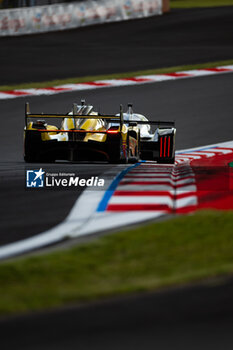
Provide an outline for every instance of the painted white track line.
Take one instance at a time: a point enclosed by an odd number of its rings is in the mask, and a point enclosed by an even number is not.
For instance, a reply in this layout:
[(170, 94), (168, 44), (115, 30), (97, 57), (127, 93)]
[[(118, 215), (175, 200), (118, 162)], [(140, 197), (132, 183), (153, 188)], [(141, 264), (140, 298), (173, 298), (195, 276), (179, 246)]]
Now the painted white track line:
[(213, 75), (218, 74), (229, 73), (233, 73), (233, 65), (229, 65), (227, 66), (223, 66), (212, 68), (201, 69), (170, 73), (153, 75), (148, 75), (132, 77), (122, 79), (100, 80), (82, 83), (72, 84), (65, 84), (63, 85), (44, 88), (40, 88), (22, 89), (7, 91), (0, 91), (0, 99), (10, 99), (19, 97), (32, 96), (49, 95), (67, 92), (87, 90), (103, 88), (115, 87), (144, 84), (150, 83), (161, 82), (171, 80), (190, 78)]
[[(153, 162), (140, 163), (132, 166), (119, 165), (110, 170), (105, 173), (107, 181), (106, 186), (106, 191), (95, 191), (85, 190), (76, 202), (69, 215), (62, 223), (51, 229), (36, 236), (0, 247), (0, 259), (8, 258), (50, 245), (61, 241), (67, 238), (71, 238), (78, 237), (106, 230), (114, 229), (131, 224), (136, 224), (148, 220), (154, 219), (178, 209), (182, 209), (197, 205), (196, 186), (194, 181), (185, 183), (178, 185), (172, 178), (171, 183), (165, 184), (151, 185), (151, 181), (147, 182), (150, 173), (160, 177), (160, 173), (164, 171), (164, 176), (169, 173), (177, 178), (182, 177), (184, 173), (188, 173), (189, 180), (193, 180), (192, 175), (192, 170), (189, 165), (190, 159), (187, 160), (187, 155), (200, 152), (204, 158), (209, 151), (213, 155), (221, 153), (225, 154), (233, 151), (233, 141), (216, 144), (184, 150), (176, 152), (178, 158), (175, 166), (167, 165), (158, 165)], [(147, 184), (138, 186), (133, 183), (126, 185), (121, 184), (125, 176), (129, 176), (134, 180), (136, 174), (141, 175), (145, 172), (144, 182)], [(149, 206), (142, 210), (137, 208), (132, 210), (118, 210), (121, 205), (139, 206), (144, 205)], [(116, 206), (112, 210), (111, 206)], [(109, 178), (113, 178), (112, 182)]]

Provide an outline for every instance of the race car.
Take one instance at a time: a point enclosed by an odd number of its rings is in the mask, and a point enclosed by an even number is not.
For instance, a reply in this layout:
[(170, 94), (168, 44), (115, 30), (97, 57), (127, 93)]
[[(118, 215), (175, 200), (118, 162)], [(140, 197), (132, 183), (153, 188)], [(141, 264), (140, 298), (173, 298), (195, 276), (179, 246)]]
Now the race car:
[[(128, 104), (128, 111), (124, 114), (122, 104), (120, 107), (120, 112), (113, 115), (108, 114), (104, 115), (93, 110), (93, 106), (86, 104), (83, 99), (80, 105), (74, 104), (71, 112), (65, 114), (34, 114), (30, 113), (29, 103), (26, 103), (25, 110), (24, 149), (24, 158), (26, 162), (52, 162), (56, 160), (62, 160), (77, 161), (81, 160), (94, 161), (107, 161), (111, 163), (121, 163), (136, 162), (140, 159), (156, 160), (161, 163), (174, 163), (175, 141), (175, 133), (174, 122), (152, 122), (142, 115), (133, 113), (132, 104)], [(46, 122), (47, 119), (53, 119), (58, 125), (51, 125)], [(158, 126), (153, 134), (151, 131), (151, 127), (154, 123)]]

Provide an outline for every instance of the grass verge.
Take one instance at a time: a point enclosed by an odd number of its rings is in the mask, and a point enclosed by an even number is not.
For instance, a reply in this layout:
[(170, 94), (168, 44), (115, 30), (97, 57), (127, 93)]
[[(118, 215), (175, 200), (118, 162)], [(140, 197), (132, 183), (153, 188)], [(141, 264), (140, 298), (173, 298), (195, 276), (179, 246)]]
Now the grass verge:
[(161, 74), (195, 69), (208, 68), (227, 65), (233, 65), (233, 59), (231, 60), (219, 61), (215, 62), (211, 62), (199, 64), (192, 64), (188, 65), (176, 66), (165, 68), (145, 70), (132, 72), (120, 73), (113, 74), (92, 76), (71, 78), (41, 82), (24, 83), (20, 84), (10, 85), (4, 85), (0, 86), (0, 91), (8, 91), (18, 89), (41, 88), (56, 86), (67, 84), (88, 82), (98, 80), (117, 79), (137, 76), (144, 75)]
[(154, 223), (135, 229), (100, 238), (88, 243), (73, 247), (67, 250), (54, 252), (49, 254), (27, 257), (9, 262), (0, 263), (0, 314), (4, 315), (54, 307), (142, 291), (150, 291), (165, 287), (201, 280), (205, 278), (229, 274), (233, 274), (233, 212), (206, 212), (199, 212), (192, 216), (184, 216), (160, 223)]
[(233, 0), (171, 0), (170, 4), (171, 8), (186, 8), (205, 7), (210, 7), (229, 6), (233, 6)]

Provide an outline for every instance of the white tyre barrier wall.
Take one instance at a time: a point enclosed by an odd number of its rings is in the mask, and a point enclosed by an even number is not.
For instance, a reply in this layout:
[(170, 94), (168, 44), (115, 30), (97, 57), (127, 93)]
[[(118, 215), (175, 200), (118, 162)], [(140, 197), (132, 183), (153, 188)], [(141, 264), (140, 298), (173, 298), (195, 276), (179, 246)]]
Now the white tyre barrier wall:
[(99, 0), (95, 1), (89, 0), (81, 2), (75, 2), (67, 4), (58, 4), (46, 6), (41, 6), (3, 10), (0, 11), (0, 36), (21, 35), (69, 29), (95, 24), (109, 22), (119, 21), (162, 14), (163, 0)]

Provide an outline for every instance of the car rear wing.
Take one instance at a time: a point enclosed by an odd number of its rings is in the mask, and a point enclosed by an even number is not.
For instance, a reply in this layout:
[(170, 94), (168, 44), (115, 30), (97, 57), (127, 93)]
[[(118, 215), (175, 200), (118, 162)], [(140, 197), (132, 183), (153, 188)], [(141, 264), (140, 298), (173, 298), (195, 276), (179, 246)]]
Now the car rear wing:
[[(123, 116), (123, 107), (124, 106), (120, 105), (120, 114), (118, 115), (113, 115), (109, 114), (105, 115), (104, 114), (92, 115), (88, 114), (84, 115), (82, 114), (78, 114), (77, 108), (77, 104), (73, 104), (73, 108), (72, 110), (73, 114), (69, 115), (70, 114), (55, 114), (33, 113), (33, 115), (30, 111), (30, 107), (28, 101), (25, 105), (25, 125), (26, 127), (28, 123), (28, 119), (34, 118), (38, 119), (39, 118), (58, 118), (65, 119), (63, 118), (82, 119), (100, 119), (115, 123), (119, 123), (121, 132), (123, 124), (124, 123)], [(68, 132), (82, 132), (82, 130), (56, 130), (57, 132), (61, 131)], [(49, 132), (49, 130), (40, 130), (38, 131), (45, 132)], [(87, 131), (95, 133), (97, 131)], [(105, 133), (107, 132), (103, 132), (101, 133)], [(100, 133), (100, 131), (97, 132)]]
[(157, 125), (159, 127), (167, 128), (171, 128), (175, 127), (175, 121), (152, 121), (134, 120), (124, 120), (125, 125), (126, 124), (135, 125)]
[[(73, 108), (72, 110), (73, 114), (69, 115), (70, 114), (48, 114), (40, 113), (32, 114), (30, 111), (30, 107), (28, 101), (25, 105), (25, 124), (27, 127), (28, 119), (34, 118), (38, 119), (39, 118), (58, 118), (65, 119), (63, 118), (82, 119), (100, 119), (108, 121), (114, 123), (119, 123), (121, 132), (123, 124), (129, 124), (129, 126), (146, 125), (157, 125), (159, 129), (160, 127), (167, 128), (171, 128), (175, 127), (175, 121), (154, 121), (132, 120), (124, 120), (123, 113), (123, 107), (124, 106), (120, 105), (120, 111), (119, 115), (114, 115), (108, 114), (106, 115), (102, 114), (94, 115), (86, 114), (88, 115), (78, 114), (77, 104), (73, 104)], [(57, 132), (61, 131), (72, 132), (82, 132), (82, 130), (57, 130)], [(47, 130), (38, 130), (44, 132), (50, 132)], [(92, 132), (91, 130), (87, 132)], [(95, 132), (97, 131), (92, 131)]]

